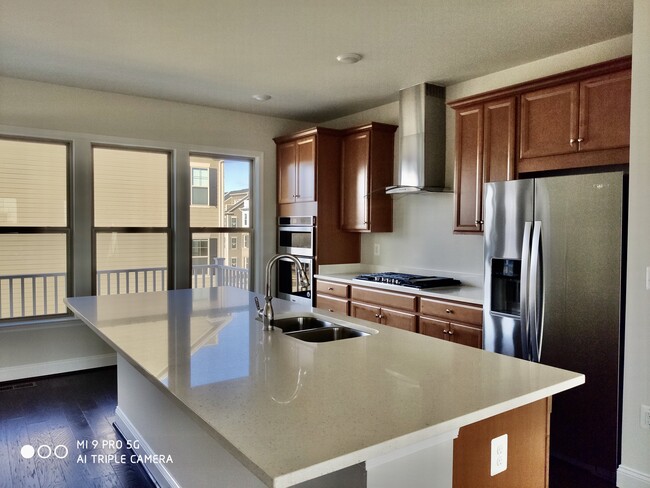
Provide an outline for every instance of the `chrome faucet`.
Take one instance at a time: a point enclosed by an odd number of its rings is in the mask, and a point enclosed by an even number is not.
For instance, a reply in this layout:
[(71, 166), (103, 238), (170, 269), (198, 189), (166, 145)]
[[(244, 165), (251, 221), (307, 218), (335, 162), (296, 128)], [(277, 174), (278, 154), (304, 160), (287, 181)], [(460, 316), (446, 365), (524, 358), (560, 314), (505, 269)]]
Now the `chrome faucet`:
[(263, 330), (273, 330), (274, 312), (272, 305), (271, 274), (272, 265), (279, 260), (286, 258), (292, 260), (296, 263), (296, 276), (301, 290), (306, 290), (310, 284), (309, 279), (303, 267), (303, 265), (297, 257), (291, 254), (279, 254), (274, 256), (267, 262), (265, 270), (265, 302), (264, 307), (261, 307), (257, 298), (255, 297), (258, 319), (263, 322)]

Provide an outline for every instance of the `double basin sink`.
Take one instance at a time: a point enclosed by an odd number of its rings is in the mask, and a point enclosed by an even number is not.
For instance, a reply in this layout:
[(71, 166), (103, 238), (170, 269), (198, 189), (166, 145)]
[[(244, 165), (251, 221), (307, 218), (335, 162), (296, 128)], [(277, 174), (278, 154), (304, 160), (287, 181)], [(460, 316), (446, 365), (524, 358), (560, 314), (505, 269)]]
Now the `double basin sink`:
[(282, 330), (285, 335), (290, 336), (303, 341), (317, 343), (328, 342), (351, 338), (367, 336), (371, 334), (370, 333), (331, 322), (326, 320), (311, 316), (300, 316), (274, 319), (274, 326)]

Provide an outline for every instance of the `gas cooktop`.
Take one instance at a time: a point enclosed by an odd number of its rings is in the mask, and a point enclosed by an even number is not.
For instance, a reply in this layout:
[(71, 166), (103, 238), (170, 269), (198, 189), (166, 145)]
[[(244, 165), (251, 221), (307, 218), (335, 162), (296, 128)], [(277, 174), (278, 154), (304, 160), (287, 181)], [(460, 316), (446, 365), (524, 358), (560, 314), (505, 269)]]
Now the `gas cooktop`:
[(390, 272), (385, 272), (381, 273), (367, 273), (358, 275), (353, 279), (367, 281), (397, 285), (421, 289), (426, 288), (449, 286), (456, 286), (462, 284), (458, 280), (446, 277), (414, 275), (410, 274)]

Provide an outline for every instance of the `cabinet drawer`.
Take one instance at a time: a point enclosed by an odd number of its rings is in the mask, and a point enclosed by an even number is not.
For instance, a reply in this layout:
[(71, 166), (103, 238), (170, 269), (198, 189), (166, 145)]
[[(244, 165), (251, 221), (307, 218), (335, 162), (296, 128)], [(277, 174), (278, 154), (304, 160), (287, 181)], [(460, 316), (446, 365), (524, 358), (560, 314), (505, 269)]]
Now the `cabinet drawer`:
[(446, 320), (463, 322), (478, 325), (482, 325), (482, 308), (426, 298), (421, 298), (420, 303), (420, 313), (424, 315), (428, 315), (442, 318)]
[(380, 316), (380, 323), (393, 327), (398, 328), (412, 332), (417, 332), (417, 316), (414, 314), (383, 308), (382, 306)]
[(386, 306), (401, 310), (416, 312), (416, 297), (412, 295), (408, 295), (360, 287), (352, 286), (351, 289), (351, 298), (357, 301), (375, 304), (382, 306)]
[(321, 294), (317, 294), (316, 301), (316, 307), (322, 309), (332, 312), (339, 313), (348, 316), (348, 303), (349, 303), (346, 299), (336, 298), (328, 296)]
[(320, 280), (317, 280), (316, 285), (316, 290), (318, 294), (325, 294), (334, 296), (342, 298), (348, 298), (348, 285), (346, 284)]
[(422, 334), (440, 339), (448, 339), (449, 326), (449, 322), (443, 320), (425, 317), (420, 317), (419, 323), (420, 333)]

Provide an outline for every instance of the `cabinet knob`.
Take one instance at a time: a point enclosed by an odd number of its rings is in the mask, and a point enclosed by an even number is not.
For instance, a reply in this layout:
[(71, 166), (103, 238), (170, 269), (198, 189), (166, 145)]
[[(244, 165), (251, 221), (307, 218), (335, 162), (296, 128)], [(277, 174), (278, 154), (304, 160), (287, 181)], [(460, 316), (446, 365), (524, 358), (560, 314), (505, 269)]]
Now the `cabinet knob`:
[(375, 317), (378, 318), (381, 316), (379, 314), (375, 314)]
[(300, 198), (300, 194), (296, 194), (295, 196), (296, 198)]
[(475, 225), (483, 225), (484, 223), (484, 221), (482, 220), (475, 220)]
[(329, 292), (330, 291), (333, 291), (335, 289), (332, 287), (328, 287)]
[(453, 330), (449, 330), (448, 333), (449, 335), (453, 335), (454, 334)]
[(582, 138), (578, 138), (577, 141), (579, 143), (583, 142), (584, 139)]
[(447, 330), (443, 330), (442, 333), (445, 334), (449, 334), (449, 331)]
[(569, 142), (570, 144), (571, 145), (572, 145), (577, 141), (573, 138), (571, 138)]
[(444, 311), (447, 313), (450, 314), (454, 313), (452, 312), (454, 311), (448, 308)]
[(328, 308), (329, 313), (330, 312), (334, 312), (335, 311), (331, 308)]

